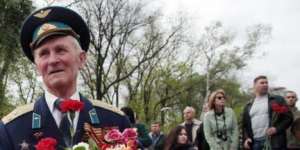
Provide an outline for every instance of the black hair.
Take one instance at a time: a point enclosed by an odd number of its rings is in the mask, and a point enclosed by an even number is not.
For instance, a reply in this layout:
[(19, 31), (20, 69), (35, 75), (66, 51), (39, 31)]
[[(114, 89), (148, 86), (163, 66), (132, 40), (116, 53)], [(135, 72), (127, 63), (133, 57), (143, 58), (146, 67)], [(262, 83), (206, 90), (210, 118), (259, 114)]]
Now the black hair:
[(256, 77), (253, 82), (256, 83), (257, 83), (258, 80), (262, 79), (266, 79), (267, 81), (267, 76), (263, 75), (260, 75)]
[(122, 106), (121, 111), (123, 111), (128, 118), (131, 124), (135, 124), (136, 123), (135, 119), (134, 110), (133, 112), (132, 108), (128, 107), (123, 107)]

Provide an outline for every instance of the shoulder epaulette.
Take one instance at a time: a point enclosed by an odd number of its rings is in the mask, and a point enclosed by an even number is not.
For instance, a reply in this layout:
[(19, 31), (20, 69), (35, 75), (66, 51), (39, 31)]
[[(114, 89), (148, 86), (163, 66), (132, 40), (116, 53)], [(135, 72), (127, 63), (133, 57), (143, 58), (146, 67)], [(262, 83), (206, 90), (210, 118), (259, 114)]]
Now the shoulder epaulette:
[(34, 103), (30, 103), (32, 104), (28, 104), (21, 106), (20, 106), (15, 109), (10, 113), (4, 117), (2, 119), (3, 123), (6, 124), (22, 115), (27, 113), (31, 111), (33, 111), (34, 105)]
[(124, 113), (120, 110), (118, 108), (106, 103), (99, 100), (90, 100), (94, 106), (99, 107), (112, 111), (121, 115), (124, 115)]

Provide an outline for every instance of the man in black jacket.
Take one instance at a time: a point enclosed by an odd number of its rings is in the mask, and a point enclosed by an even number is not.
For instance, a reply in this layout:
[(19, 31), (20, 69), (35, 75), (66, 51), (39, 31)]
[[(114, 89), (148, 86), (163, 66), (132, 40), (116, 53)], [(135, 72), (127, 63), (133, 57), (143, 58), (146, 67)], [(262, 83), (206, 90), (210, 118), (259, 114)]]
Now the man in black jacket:
[[(254, 84), (255, 98), (244, 107), (242, 126), (243, 132), (243, 145), (245, 149), (258, 150), (262, 150), (264, 146), (267, 139), (270, 139), (270, 143), (273, 150), (286, 150), (286, 136), (285, 132), (292, 122), (293, 118), (292, 113), (289, 111), (285, 101), (281, 96), (275, 96), (268, 94), (268, 81), (266, 76), (259, 76), (254, 79)], [(280, 107), (281, 112), (275, 112), (274, 108), (274, 104), (278, 107)], [(274, 115), (277, 115), (276, 119), (275, 119)]]
[(162, 150), (165, 142), (165, 136), (163, 132), (161, 132), (160, 127), (160, 123), (158, 122), (153, 122), (151, 125), (151, 132), (149, 133), (149, 137), (150, 136), (152, 140), (152, 144), (149, 148), (149, 150)]

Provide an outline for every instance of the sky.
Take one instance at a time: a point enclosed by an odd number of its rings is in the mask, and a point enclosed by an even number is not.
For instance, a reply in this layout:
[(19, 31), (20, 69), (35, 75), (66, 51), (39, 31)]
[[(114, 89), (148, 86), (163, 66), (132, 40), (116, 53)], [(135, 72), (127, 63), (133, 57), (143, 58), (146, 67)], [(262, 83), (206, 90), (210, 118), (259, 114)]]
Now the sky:
[[(191, 30), (194, 30), (196, 34), (198, 29), (208, 25), (213, 21), (221, 21), (226, 26), (238, 31), (243, 31), (248, 26), (261, 23), (273, 26), (272, 27), (272, 36), (268, 43), (267, 43), (258, 49), (266, 55), (260, 55), (249, 61), (249, 65), (239, 74), (240, 80), (245, 87), (251, 87), (253, 78), (259, 75), (268, 75), (270, 86), (282, 86), (295, 91), (300, 95), (300, 43), (298, 36), (300, 35), (300, 0), (155, 0), (150, 3), (155, 7), (159, 7), (165, 16), (171, 16), (179, 12), (180, 12), (189, 17), (189, 21), (192, 26)], [(37, 5), (42, 6), (40, 2), (35, 2)], [(61, 3), (64, 0), (60, 0)]]
[(183, 12), (190, 17), (195, 31), (196, 31), (199, 26), (200, 28), (207, 25), (213, 21), (219, 20), (225, 25), (237, 31), (242, 31), (248, 26), (261, 23), (273, 26), (272, 27), (272, 37), (267, 43), (258, 49), (259, 51), (264, 53), (264, 55), (260, 55), (252, 59), (246, 69), (241, 72), (240, 80), (246, 86), (251, 87), (253, 78), (258, 75), (267, 75), (271, 86), (282, 86), (300, 93), (300, 69), (297, 68), (300, 64), (300, 41), (298, 37), (300, 34), (300, 1), (296, 0), (217, 0), (159, 0), (157, 5), (161, 6), (162, 12), (166, 15), (171, 15), (177, 12)]

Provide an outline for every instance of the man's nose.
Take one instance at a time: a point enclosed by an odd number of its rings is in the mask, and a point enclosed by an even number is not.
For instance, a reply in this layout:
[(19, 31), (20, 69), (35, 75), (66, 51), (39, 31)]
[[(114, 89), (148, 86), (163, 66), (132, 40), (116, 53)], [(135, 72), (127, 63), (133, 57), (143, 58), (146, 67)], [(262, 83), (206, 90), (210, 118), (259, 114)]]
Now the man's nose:
[(51, 51), (49, 59), (49, 63), (57, 63), (59, 59), (58, 55), (56, 53), (52, 52)]

